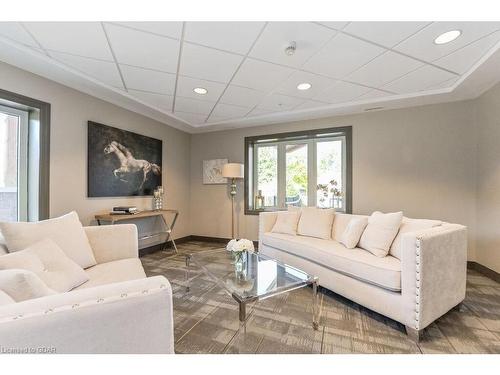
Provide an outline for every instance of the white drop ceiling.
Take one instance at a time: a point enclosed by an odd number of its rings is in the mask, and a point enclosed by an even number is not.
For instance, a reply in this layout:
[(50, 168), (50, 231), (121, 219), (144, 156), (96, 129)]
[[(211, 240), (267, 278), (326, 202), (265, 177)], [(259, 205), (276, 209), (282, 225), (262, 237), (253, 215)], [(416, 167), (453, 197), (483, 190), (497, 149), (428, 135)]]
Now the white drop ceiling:
[[(500, 46), (500, 22), (117, 22), (0, 22), (0, 60), (41, 75), (192, 132), (197, 132), (319, 117), (338, 112), (361, 111), (372, 106), (390, 107), (395, 102), (415, 98), (424, 103), (465, 99), (452, 94), (464, 81), (476, 79), (472, 73), (497, 52)], [(438, 45), (432, 41), (443, 32), (456, 29), (462, 32), (461, 36), (448, 44)], [(500, 80), (500, 71), (491, 69), (480, 79), (491, 84)], [(292, 42), (296, 42), (296, 52), (289, 57), (284, 50)], [(297, 85), (304, 82), (311, 83), (311, 90), (297, 91)], [(192, 91), (197, 86), (208, 90), (207, 95), (198, 95)], [(477, 94), (477, 89), (464, 96)]]

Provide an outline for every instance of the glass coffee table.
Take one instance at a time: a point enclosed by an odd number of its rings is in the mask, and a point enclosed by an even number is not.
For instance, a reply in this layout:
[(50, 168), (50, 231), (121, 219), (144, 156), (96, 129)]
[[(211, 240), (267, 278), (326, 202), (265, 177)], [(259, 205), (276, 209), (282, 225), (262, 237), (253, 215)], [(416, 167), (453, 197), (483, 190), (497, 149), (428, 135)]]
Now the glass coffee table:
[(235, 262), (232, 253), (221, 249), (190, 254), (186, 256), (186, 290), (189, 291), (190, 286), (190, 268), (191, 262), (199, 267), (221, 287), (233, 297), (239, 305), (239, 321), (244, 327), (247, 317), (247, 304), (258, 301), (310, 285), (312, 285), (312, 305), (313, 309), (312, 320), (313, 329), (317, 330), (319, 325), (318, 286), (318, 278), (289, 265), (258, 253), (247, 253), (243, 255), (245, 261)]

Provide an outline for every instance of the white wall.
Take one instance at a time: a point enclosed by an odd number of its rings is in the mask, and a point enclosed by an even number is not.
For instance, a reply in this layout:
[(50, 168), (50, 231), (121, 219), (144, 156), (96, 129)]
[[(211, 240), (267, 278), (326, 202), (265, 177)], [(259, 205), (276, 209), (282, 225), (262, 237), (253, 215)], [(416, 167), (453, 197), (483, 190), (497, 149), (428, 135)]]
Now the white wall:
[(87, 198), (87, 121), (94, 121), (163, 140), (163, 184), (166, 188), (166, 206), (180, 210), (180, 215), (174, 232), (175, 238), (190, 235), (189, 219), (190, 147), (190, 135), (153, 120), (33, 74), (27, 72), (6, 64), (0, 63), (0, 88), (50, 103), (51, 107), (50, 187), (50, 216), (57, 216), (72, 210), (77, 211), (84, 225), (91, 223), (95, 214), (109, 211), (113, 206), (124, 205), (137, 205), (140, 209), (151, 208), (151, 197), (132, 198)]
[(477, 254), (476, 258), (477, 262), (495, 271), (500, 273), (500, 85), (497, 85), (477, 100), (476, 114), (478, 138), (477, 157)]
[[(469, 258), (474, 259), (475, 243), (475, 154), (474, 107), (473, 102), (469, 101), (339, 117), (193, 135), (191, 145), (191, 213), (193, 234), (220, 237), (230, 237), (230, 202), (226, 185), (202, 185), (202, 160), (216, 158), (228, 158), (233, 162), (244, 162), (244, 136), (348, 125), (353, 126), (353, 213), (368, 214), (375, 210), (390, 211), (403, 210), (405, 215), (411, 217), (437, 219), (463, 224), (469, 226)], [(258, 216), (243, 215), (243, 186), (240, 181), (237, 198), (237, 221), (240, 236), (257, 240)]]

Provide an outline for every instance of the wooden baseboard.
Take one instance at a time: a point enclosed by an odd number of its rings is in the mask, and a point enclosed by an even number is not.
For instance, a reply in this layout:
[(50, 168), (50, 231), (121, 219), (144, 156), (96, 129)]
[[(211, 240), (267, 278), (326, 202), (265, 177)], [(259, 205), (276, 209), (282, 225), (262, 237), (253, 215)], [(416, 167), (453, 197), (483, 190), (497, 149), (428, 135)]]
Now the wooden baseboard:
[(467, 267), (468, 269), (472, 269), (495, 281), (500, 283), (500, 273), (497, 272), (489, 268), (474, 261), (468, 261), (467, 263)]

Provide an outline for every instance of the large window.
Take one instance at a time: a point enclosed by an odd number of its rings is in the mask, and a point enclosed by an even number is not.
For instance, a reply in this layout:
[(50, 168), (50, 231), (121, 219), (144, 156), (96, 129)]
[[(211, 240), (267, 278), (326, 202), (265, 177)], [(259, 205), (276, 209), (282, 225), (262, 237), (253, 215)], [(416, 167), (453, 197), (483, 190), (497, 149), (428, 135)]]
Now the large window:
[(49, 156), (50, 134), (50, 104), (0, 89), (0, 221), (34, 221), (49, 218)]
[(351, 127), (342, 127), (300, 132), (277, 134), (245, 138), (246, 163), (245, 196), (245, 213), (250, 214), (256, 214), (262, 211), (284, 209), (288, 206), (315, 206), (323, 208), (328, 208), (332, 207), (341, 212), (351, 212)]

